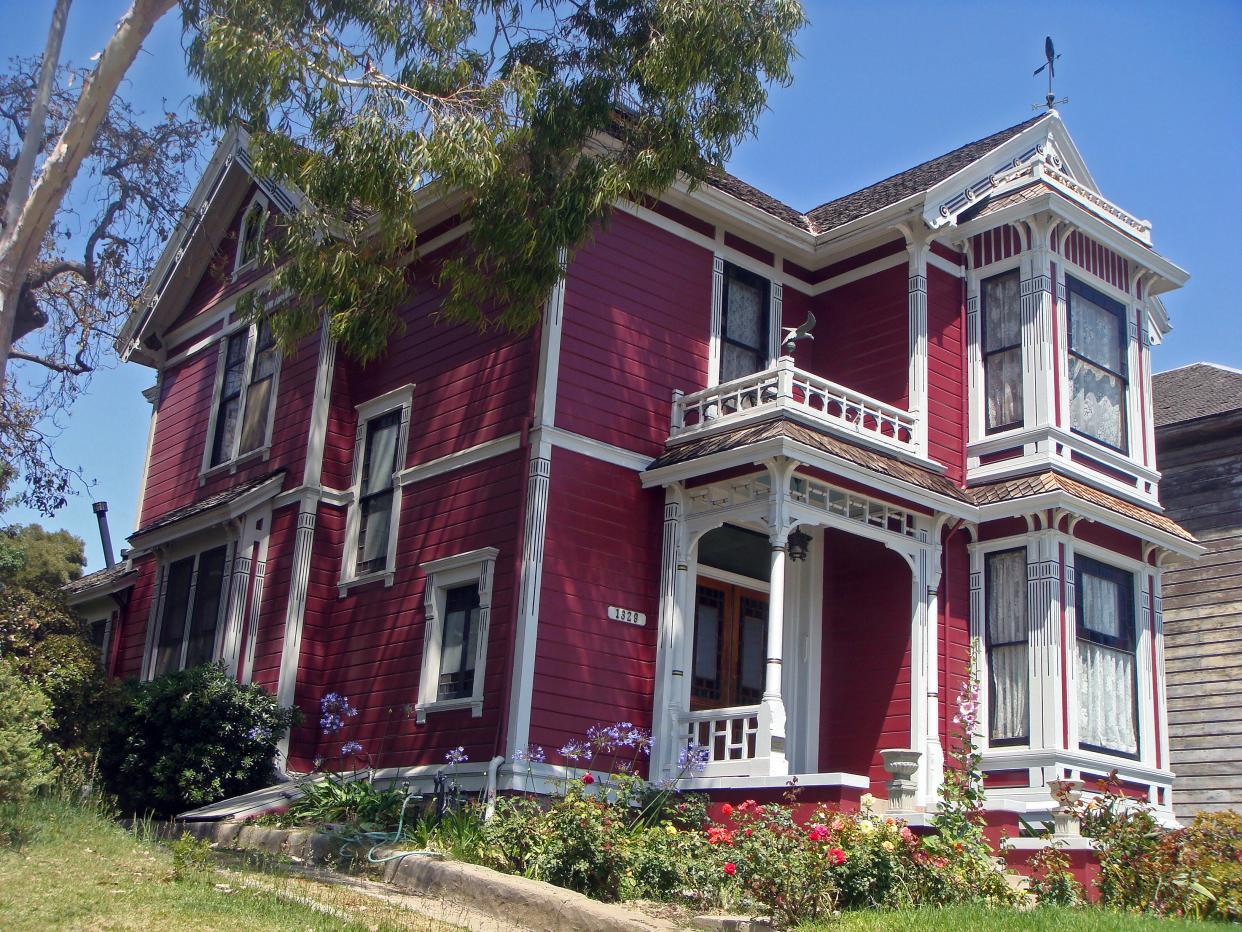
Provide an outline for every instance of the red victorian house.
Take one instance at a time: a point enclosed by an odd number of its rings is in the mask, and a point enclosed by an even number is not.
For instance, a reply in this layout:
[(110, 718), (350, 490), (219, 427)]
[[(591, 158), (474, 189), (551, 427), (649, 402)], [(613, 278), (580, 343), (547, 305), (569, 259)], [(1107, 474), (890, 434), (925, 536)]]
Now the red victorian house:
[[(226, 136), (122, 340), (130, 359), (154, 369), (153, 412), (140, 516), (126, 562), (76, 586), (75, 600), (110, 621), (105, 652), (110, 671), (141, 678), (212, 659), (308, 713), (288, 740), (288, 768), (336, 756), (343, 737), (371, 745), (389, 732), (380, 763), (419, 781), (462, 744), (472, 762), (460, 769), (503, 788), (521, 785), (528, 765), (515, 763), (529, 744), (548, 748), (536, 776), (553, 777), (565, 763), (555, 750), (596, 723), (629, 720), (653, 731), (652, 776), (669, 775), (688, 739), (708, 748), (707, 768), (684, 784), (718, 792), (781, 789), (792, 774), (813, 798), (887, 797), (883, 749), (905, 750), (913, 786), (895, 782), (893, 807), (909, 812), (934, 805), (956, 696), (974, 644), (983, 668), (983, 759), (991, 805), (1013, 820), (1046, 816), (1050, 780), (1117, 772), (1133, 790), (1170, 815), (1173, 774), (1169, 769), (1161, 620), (1161, 563), (1168, 554), (1196, 555), (1194, 538), (1160, 512), (1151, 407), (1151, 351), (1169, 329), (1160, 297), (1187, 275), (1153, 249), (1150, 226), (1104, 198), (1055, 111), (979, 140), (803, 214), (729, 175), (643, 205), (625, 203), (570, 260), (531, 336), (479, 333), (434, 319), (441, 295), (424, 283), (411, 293), (400, 315), (407, 326), (383, 360), (361, 367), (337, 351), (326, 335), (282, 359), (264, 329), (236, 319), (235, 298), (265, 281), (253, 248), (273, 212), (298, 210), (297, 195), (251, 175), (243, 133)], [(420, 273), (461, 247), (460, 199), (428, 198), (416, 262)], [(320, 738), (318, 700), (331, 691), (348, 695), (361, 711), (347, 736)], [(815, 315), (814, 339), (785, 343), (785, 333)]]

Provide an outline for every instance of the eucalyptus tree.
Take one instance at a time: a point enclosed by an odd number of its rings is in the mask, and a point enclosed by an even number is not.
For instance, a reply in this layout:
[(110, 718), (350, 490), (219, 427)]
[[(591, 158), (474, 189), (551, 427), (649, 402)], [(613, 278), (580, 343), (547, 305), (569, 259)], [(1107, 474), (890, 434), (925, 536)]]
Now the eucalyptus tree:
[[(263, 259), (275, 269), (269, 292), (287, 296), (272, 314), (273, 330), (289, 346), (324, 320), (345, 351), (364, 361), (380, 356), (401, 324), (397, 310), (411, 283), (419, 239), (419, 206), (438, 192), (460, 198), (468, 247), (438, 267), (436, 284), (446, 292), (445, 318), (523, 331), (535, 325), (544, 296), (562, 272), (562, 260), (620, 200), (649, 197), (680, 181), (693, 186), (727, 161), (735, 144), (754, 130), (772, 83), (789, 83), (795, 36), (806, 18), (795, 0), (135, 0), (56, 117), (58, 60), (71, 0), (57, 0), (38, 75), (30, 81), (29, 103), (13, 123), (0, 233), (0, 379), (10, 360), (38, 355), (24, 346), (10, 353), (30, 310), (31, 286), (57, 259), (46, 250), (64, 198), (106, 126), (120, 82), (156, 21), (175, 8), (181, 18), (189, 72), (199, 81), (198, 116), (217, 131), (239, 120), (248, 129), (253, 169), (302, 193), (302, 204), (263, 245)], [(39, 435), (27, 428), (0, 459), (37, 462)], [(73, 371), (90, 357), (75, 350), (55, 360)], [(11, 423), (31, 427), (41, 412), (28, 406)], [(131, 270), (145, 271), (145, 258), (131, 262)]]

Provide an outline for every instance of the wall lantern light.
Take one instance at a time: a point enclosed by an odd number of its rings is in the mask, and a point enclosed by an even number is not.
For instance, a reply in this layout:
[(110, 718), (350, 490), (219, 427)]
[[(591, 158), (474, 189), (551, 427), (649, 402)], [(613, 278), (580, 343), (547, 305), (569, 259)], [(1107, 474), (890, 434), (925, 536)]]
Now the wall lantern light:
[(798, 527), (789, 535), (788, 542), (788, 554), (791, 561), (799, 562), (805, 560), (808, 554), (808, 549), (812, 538)]

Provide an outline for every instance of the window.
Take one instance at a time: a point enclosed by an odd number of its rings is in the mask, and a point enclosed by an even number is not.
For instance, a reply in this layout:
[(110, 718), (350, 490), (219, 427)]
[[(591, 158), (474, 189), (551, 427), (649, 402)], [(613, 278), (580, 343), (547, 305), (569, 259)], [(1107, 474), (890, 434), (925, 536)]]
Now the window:
[(1027, 575), (1027, 556), (1025, 548), (988, 553), (985, 558), (986, 620), (986, 644), (988, 677), (989, 745), (1025, 744), (1029, 737), (1028, 622), (1026, 599)]
[(208, 467), (213, 468), (261, 449), (268, 443), (278, 359), (278, 352), (268, 324), (264, 321), (248, 328), (237, 331), (223, 341), (220, 360), (221, 374), (219, 379)]
[(244, 215), (239, 230), (234, 274), (247, 268), (258, 260), (261, 249), (267, 216), (266, 200), (257, 196)]
[(355, 451), (352, 497), (341, 576), (341, 595), (349, 583), (368, 580), (386, 574), (386, 584), (391, 584), (395, 567), (395, 557), (401, 489), (396, 476), (403, 464), (413, 385), (408, 385), (358, 406), (358, 424)]
[(1138, 755), (1137, 704), (1133, 578), (1131, 574), (1080, 555), (1076, 559), (1076, 601), (1078, 661), (1079, 743), (1083, 748), (1134, 757)]
[(426, 577), (424, 649), (416, 715), (422, 722), (429, 711), (471, 707), (473, 716), (481, 716), (493, 574), (498, 551), (494, 548), (481, 549), (425, 563), (420, 566)]
[(769, 366), (769, 347), (770, 283), (762, 277), (738, 267), (725, 263), (722, 302), (720, 382), (726, 382), (762, 371)]
[(439, 667), (438, 700), (460, 699), (473, 694), (475, 658), (472, 648), (477, 635), (479, 608), (479, 594), (477, 582), (447, 590), (445, 597), (444, 623)]
[(1125, 306), (1073, 278), (1068, 278), (1069, 375), (1071, 383), (1071, 429), (1123, 453), (1127, 447), (1125, 410), (1127, 382), (1126, 369), (1127, 330)]
[(168, 565), (165, 576), (164, 591), (151, 675), (155, 676), (209, 662), (214, 659), (227, 565), (227, 546), (220, 546), (175, 561)]
[(1021, 426), (1023, 422), (1023, 372), (1020, 291), (1020, 273), (1017, 269), (984, 280), (981, 287), (982, 305), (982, 333), (985, 398), (985, 432), (990, 434)]
[(691, 699), (693, 708), (713, 708), (756, 704), (761, 700), (764, 688), (767, 634), (768, 600), (764, 593), (702, 577), (697, 587), (692, 666)]

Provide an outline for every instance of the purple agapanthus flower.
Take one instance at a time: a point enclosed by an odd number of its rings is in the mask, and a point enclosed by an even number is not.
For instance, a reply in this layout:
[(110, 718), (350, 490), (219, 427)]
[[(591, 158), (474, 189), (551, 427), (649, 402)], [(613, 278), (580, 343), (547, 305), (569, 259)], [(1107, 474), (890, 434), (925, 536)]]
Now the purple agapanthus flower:
[(248, 740), (262, 742), (267, 741), (270, 737), (270, 730), (257, 724), (249, 729), (246, 736)]
[(454, 765), (467, 762), (469, 759), (463, 746), (458, 746), (448, 752), (445, 756), (445, 760)]
[(594, 750), (590, 744), (576, 739), (571, 739), (557, 751), (566, 761), (590, 763), (594, 756)]
[(345, 719), (354, 717), (359, 713), (350, 703), (348, 697), (335, 692), (331, 692), (322, 697), (320, 702), (321, 716), (320, 722), (321, 730), (324, 735), (330, 735), (340, 730), (344, 725)]
[(363, 746), (358, 741), (350, 741), (343, 744), (341, 748), (341, 755), (343, 759), (360, 755), (363, 751)]
[(705, 770), (709, 759), (709, 748), (690, 742), (680, 750), (678, 761), (679, 771), (700, 774)]
[(512, 759), (516, 762), (539, 763), (546, 763), (546, 752), (542, 746), (534, 744), (530, 744), (524, 749), (519, 749), (514, 754)]

